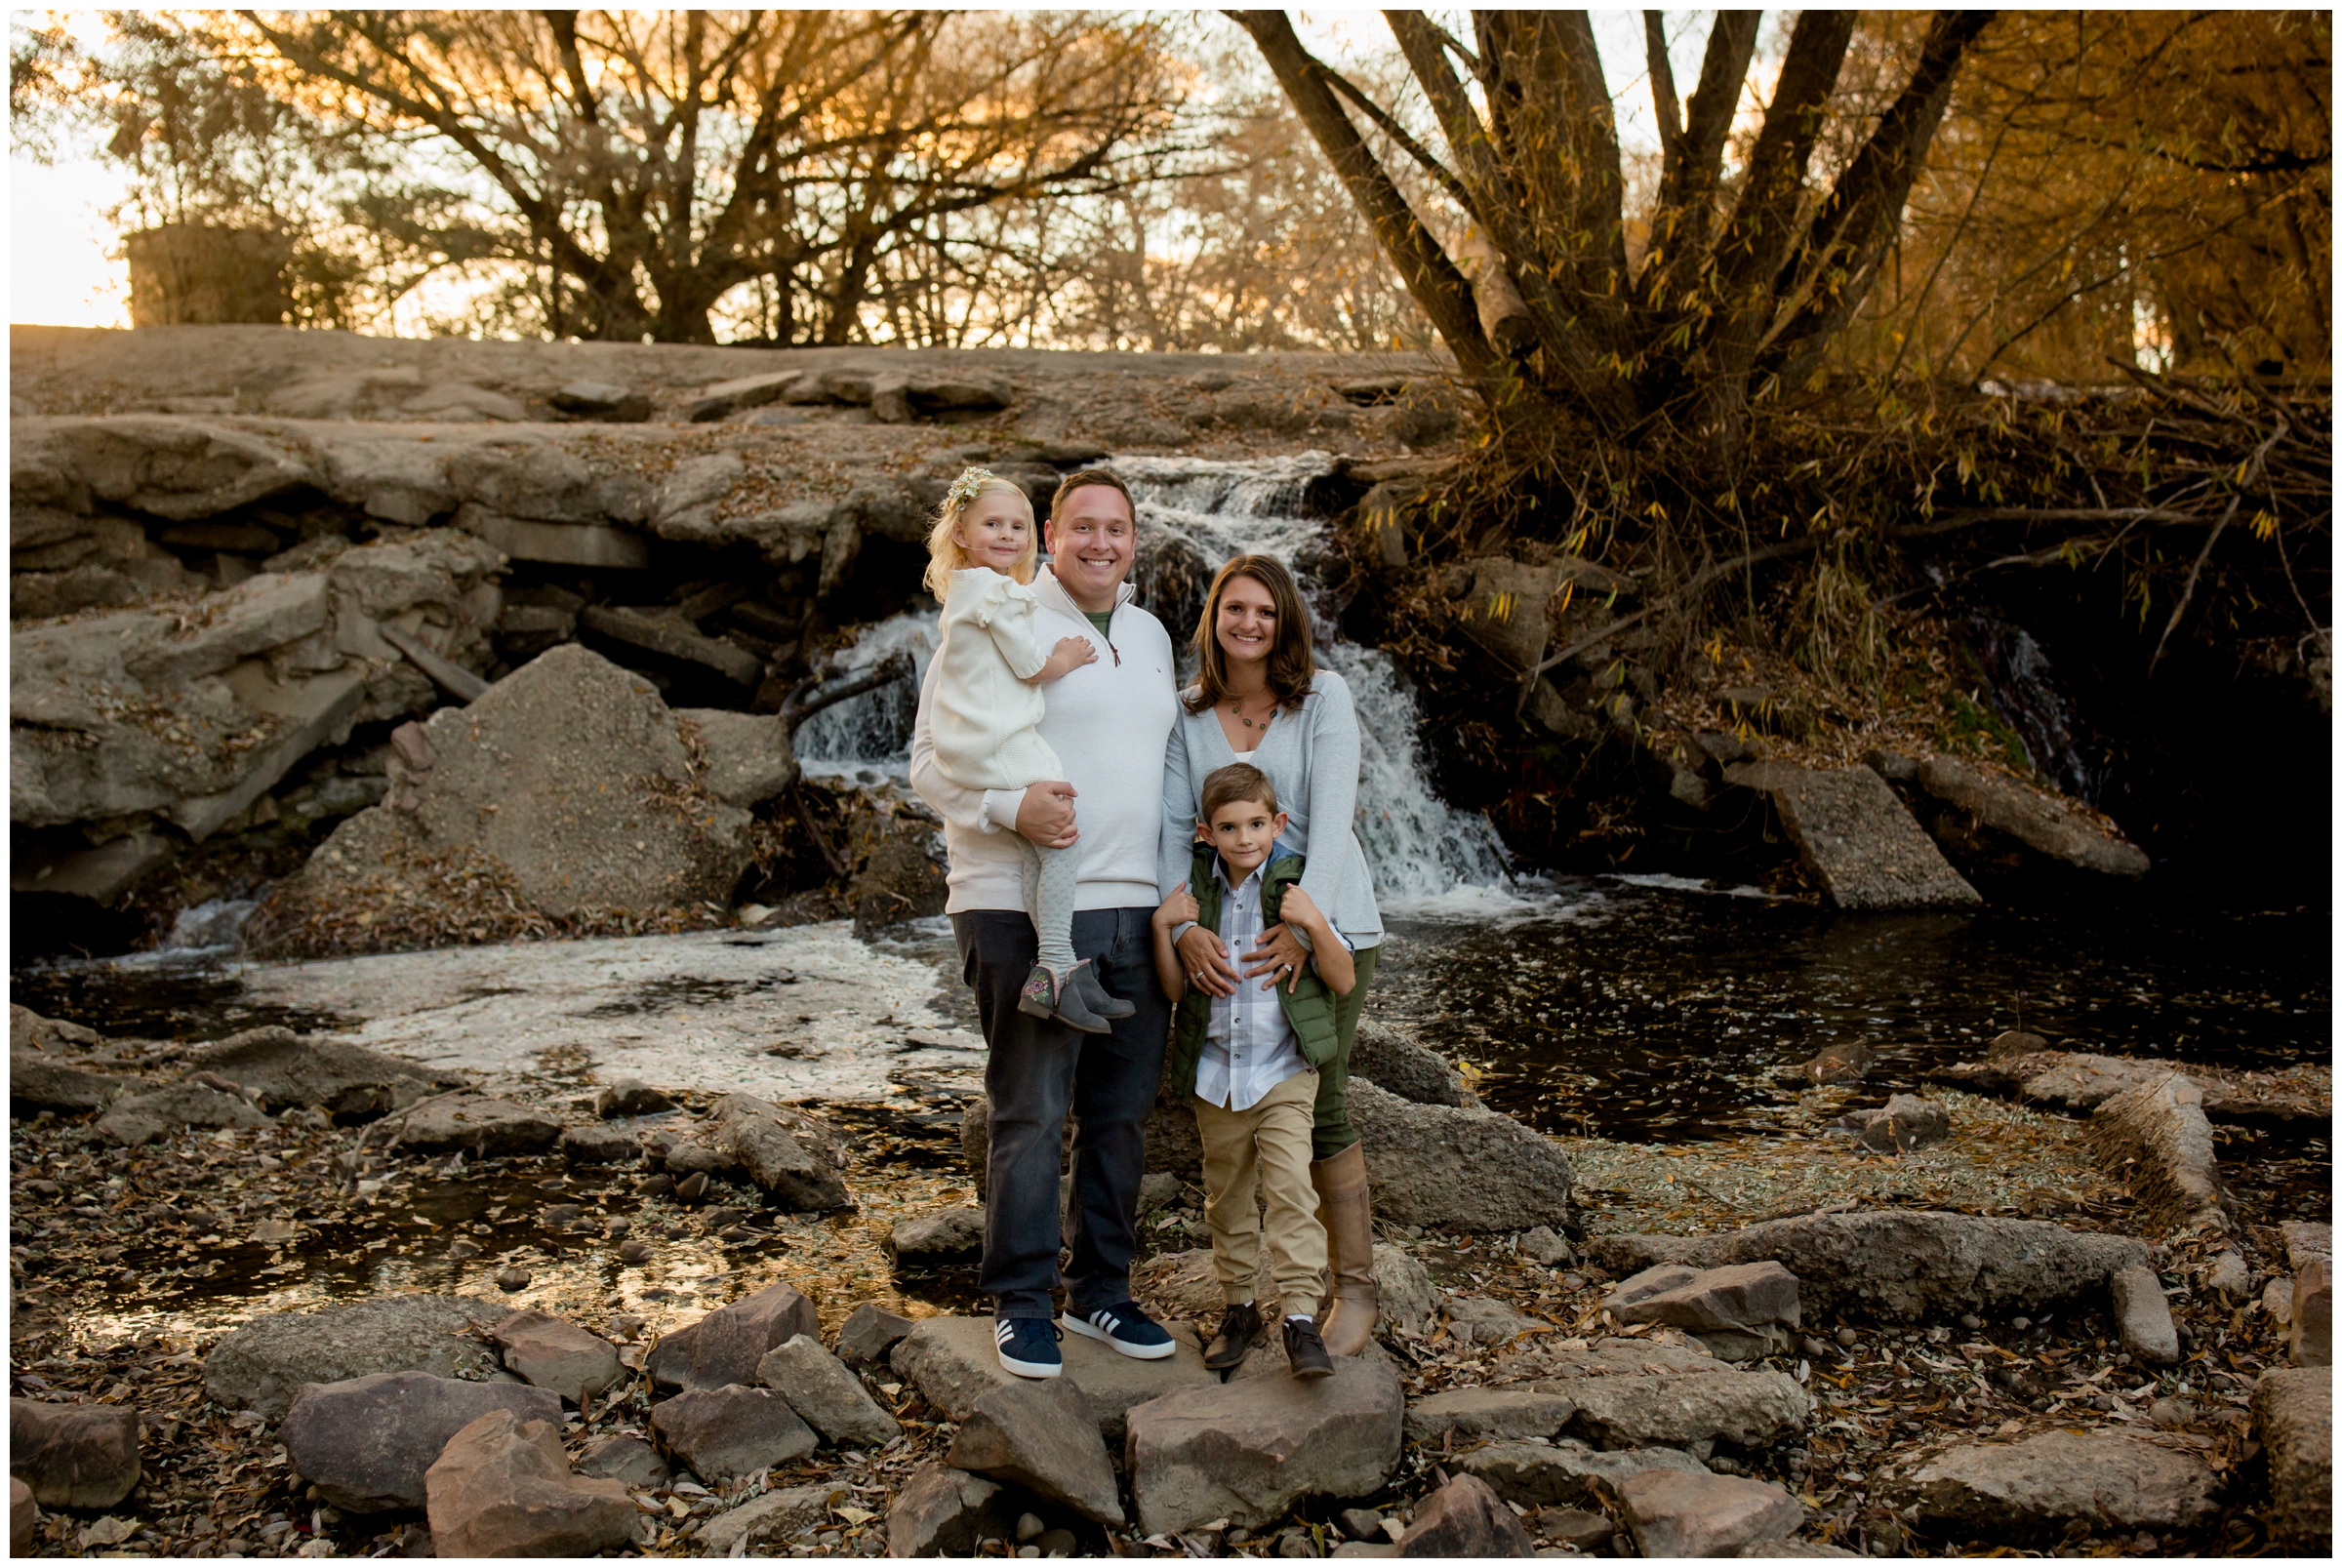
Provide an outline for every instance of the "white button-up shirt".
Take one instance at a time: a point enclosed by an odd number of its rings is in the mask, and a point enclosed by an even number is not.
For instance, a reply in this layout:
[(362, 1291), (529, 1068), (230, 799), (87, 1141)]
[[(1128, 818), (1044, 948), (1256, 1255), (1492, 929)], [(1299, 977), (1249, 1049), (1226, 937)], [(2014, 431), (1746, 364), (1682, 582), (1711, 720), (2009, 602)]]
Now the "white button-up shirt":
[[(1250, 1109), (1282, 1081), (1309, 1069), (1276, 989), (1262, 989), (1260, 977), (1240, 980), (1232, 996), (1213, 998), (1194, 1092), (1209, 1104), (1237, 1111)], [(1242, 955), (1257, 948), (1264, 929), (1263, 881), (1268, 860), (1234, 888), (1228, 886), (1226, 865), (1214, 857), (1214, 873), (1222, 888), (1219, 933), (1239, 969)]]

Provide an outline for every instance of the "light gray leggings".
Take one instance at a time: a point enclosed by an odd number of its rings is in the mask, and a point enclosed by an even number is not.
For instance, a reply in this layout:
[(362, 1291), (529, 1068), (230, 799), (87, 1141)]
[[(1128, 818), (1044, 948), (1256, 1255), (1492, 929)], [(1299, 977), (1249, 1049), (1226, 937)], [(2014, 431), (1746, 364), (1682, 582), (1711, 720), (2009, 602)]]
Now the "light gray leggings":
[(1062, 982), (1076, 962), (1070, 941), (1070, 924), (1074, 911), (1080, 864), (1080, 847), (1042, 848), (1020, 836), (1024, 859), (1024, 889), (1028, 912), (1034, 922), (1038, 943), (1037, 960)]

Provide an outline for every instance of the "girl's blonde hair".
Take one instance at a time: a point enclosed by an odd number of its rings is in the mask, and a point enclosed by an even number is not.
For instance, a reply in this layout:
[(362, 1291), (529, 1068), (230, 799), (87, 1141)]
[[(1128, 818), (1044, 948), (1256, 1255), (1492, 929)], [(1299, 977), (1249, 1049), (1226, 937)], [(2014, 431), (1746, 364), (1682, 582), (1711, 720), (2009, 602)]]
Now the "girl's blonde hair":
[(967, 568), (967, 556), (952, 535), (969, 508), (982, 497), (995, 495), (1013, 497), (1029, 524), (1028, 548), (1009, 574), (1022, 583), (1030, 583), (1037, 572), (1039, 529), (1030, 500), (1020, 487), (978, 466), (965, 469), (953, 483), (941, 505), (928, 539), (930, 559), (922, 584), (939, 603), (947, 601), (953, 572)]

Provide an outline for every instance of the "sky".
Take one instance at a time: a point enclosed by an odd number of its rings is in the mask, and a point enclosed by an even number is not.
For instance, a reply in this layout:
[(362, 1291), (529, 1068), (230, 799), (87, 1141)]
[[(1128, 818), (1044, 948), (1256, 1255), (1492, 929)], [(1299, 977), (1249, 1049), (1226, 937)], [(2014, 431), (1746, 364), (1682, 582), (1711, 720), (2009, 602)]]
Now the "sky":
[[(129, 326), (128, 271), (119, 255), (119, 236), (103, 219), (103, 210), (121, 199), (125, 181), (118, 169), (93, 154), (60, 155), (53, 167), (45, 167), (11, 148), (8, 165), (7, 208), (11, 229), (8, 301), (10, 322), (89, 327)], [(1616, 99), (1621, 141), (1629, 149), (1657, 147), (1656, 124), (1644, 65), (1640, 11), (1596, 10), (1595, 28), (1611, 89)], [(1301, 30), (1313, 49), (1336, 60), (1354, 47), (1388, 50), (1390, 33), (1371, 11), (1314, 10), (1300, 13)], [(1669, 12), (1670, 54), (1680, 90), (1695, 84), (1706, 34), (1708, 12)]]

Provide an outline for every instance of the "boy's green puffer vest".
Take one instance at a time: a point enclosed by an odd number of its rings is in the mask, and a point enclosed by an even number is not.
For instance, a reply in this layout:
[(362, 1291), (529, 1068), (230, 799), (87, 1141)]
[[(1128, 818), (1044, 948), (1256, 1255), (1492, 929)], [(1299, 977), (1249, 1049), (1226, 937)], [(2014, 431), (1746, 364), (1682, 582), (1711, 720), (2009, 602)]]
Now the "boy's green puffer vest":
[[(1335, 1024), (1335, 997), (1312, 965), (1306, 966), (1296, 990), (1287, 980), (1275, 988), (1287, 1021), (1294, 1031), (1302, 1058), (1313, 1068), (1322, 1066), (1336, 1056), (1339, 1044)], [(1212, 997), (1191, 985), (1176, 1009), (1168, 1082), (1181, 1095), (1192, 1094), (1209, 1022)], [(1199, 906), (1199, 925), (1217, 934), (1220, 929), (1223, 891), (1212, 849), (1199, 845), (1195, 851), (1189, 887)], [(1284, 891), (1301, 879), (1305, 865), (1304, 856), (1274, 853), (1264, 873), (1263, 902), (1265, 925), (1278, 924)], [(1259, 977), (1244, 983), (1259, 985)]]

